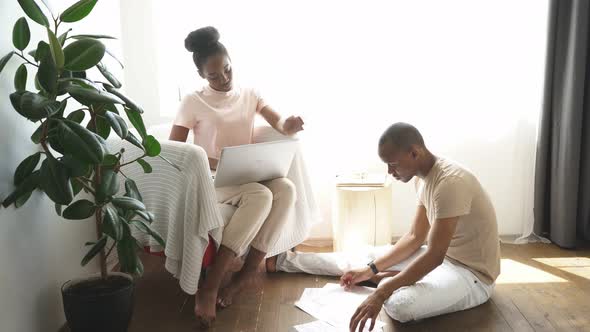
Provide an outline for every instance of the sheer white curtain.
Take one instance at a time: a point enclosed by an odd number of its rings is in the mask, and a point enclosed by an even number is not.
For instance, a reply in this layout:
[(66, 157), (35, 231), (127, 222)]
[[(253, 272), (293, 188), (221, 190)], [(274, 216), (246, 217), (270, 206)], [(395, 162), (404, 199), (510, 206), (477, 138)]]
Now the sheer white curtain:
[[(501, 234), (521, 234), (532, 222), (532, 187), (536, 132), (542, 89), (546, 35), (547, 1), (531, 0), (475, 1), (471, 0), (425, 1), (263, 1), (200, 1), (180, 0), (172, 2), (153, 0), (161, 116), (173, 117), (179, 97), (203, 83), (197, 75), (189, 53), (184, 49), (183, 41), (188, 32), (208, 24), (217, 27), (233, 61), (236, 80), (241, 84), (255, 87), (282, 114), (301, 114), (306, 122), (306, 130), (301, 136), (307, 161), (325, 221), (311, 236), (330, 237), (331, 200), (334, 174), (358, 170), (386, 171), (376, 154), (376, 141), (383, 130), (392, 122), (407, 121), (418, 127), (433, 152), (459, 161), (474, 171), (490, 194), (496, 207)], [(394, 188), (395, 233), (400, 234), (407, 230), (414, 210), (415, 200), (412, 186), (395, 183)]]

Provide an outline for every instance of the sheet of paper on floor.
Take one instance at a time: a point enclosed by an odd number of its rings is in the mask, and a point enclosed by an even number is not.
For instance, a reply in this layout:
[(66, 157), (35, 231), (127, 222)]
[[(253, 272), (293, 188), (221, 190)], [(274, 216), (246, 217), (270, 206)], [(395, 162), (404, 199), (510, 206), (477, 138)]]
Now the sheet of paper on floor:
[[(342, 327), (335, 327), (331, 325), (326, 322), (319, 320), (311, 322), (294, 326), (292, 330), (298, 332), (349, 332), (348, 326), (344, 328)], [(382, 331), (382, 328), (375, 327), (372, 332), (378, 332)]]
[[(338, 329), (335, 331), (347, 330), (349, 325), (350, 319), (358, 307), (375, 289), (364, 287), (355, 287), (349, 291), (344, 290), (340, 285), (334, 283), (330, 283), (321, 288), (309, 288), (305, 289), (300, 299), (294, 304), (298, 307), (316, 318), (329, 324)], [(375, 326), (374, 331), (380, 331), (385, 324), (377, 319)], [(370, 324), (370, 320), (365, 327), (367, 331)]]

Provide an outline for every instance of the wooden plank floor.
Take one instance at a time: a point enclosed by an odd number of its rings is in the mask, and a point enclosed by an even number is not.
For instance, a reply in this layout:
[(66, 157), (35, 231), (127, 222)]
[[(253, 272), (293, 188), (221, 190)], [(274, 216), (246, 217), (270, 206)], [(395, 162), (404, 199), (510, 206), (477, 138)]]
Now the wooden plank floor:
[[(502, 244), (503, 270), (491, 300), (477, 308), (411, 323), (401, 324), (392, 320), (382, 311), (379, 318), (388, 324), (383, 331), (590, 331), (590, 250), (567, 251), (552, 245), (540, 244), (516, 245)], [(310, 316), (293, 305), (306, 287), (321, 287), (328, 282), (336, 282), (335, 278), (321, 277), (299, 274), (278, 273), (269, 275), (261, 273), (261, 286), (257, 289), (248, 290), (238, 297), (233, 306), (218, 313), (216, 325), (209, 331), (291, 331), (291, 326), (315, 320)], [(138, 283), (136, 307), (129, 332), (172, 331), (197, 331), (193, 316), (194, 299), (181, 291), (176, 280), (163, 269), (163, 258), (150, 256), (145, 258), (146, 274)]]

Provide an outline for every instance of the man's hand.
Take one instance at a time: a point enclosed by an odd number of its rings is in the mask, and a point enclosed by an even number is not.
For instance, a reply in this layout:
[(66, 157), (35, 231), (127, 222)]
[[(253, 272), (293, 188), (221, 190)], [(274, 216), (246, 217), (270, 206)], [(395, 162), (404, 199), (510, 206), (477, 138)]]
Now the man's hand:
[(348, 290), (354, 285), (359, 283), (370, 279), (374, 275), (372, 271), (369, 267), (353, 270), (346, 272), (340, 279), (340, 285)]
[(358, 331), (364, 331), (365, 324), (367, 323), (367, 320), (371, 319), (371, 324), (369, 328), (369, 332), (373, 330), (377, 317), (380, 312), (385, 301), (388, 297), (383, 293), (381, 291), (377, 290), (366, 299), (357, 309), (353, 315), (350, 321), (349, 327), (351, 332), (357, 331), (357, 325), (359, 327)]
[(304, 123), (301, 117), (297, 116), (290, 116), (284, 121), (283, 126), (283, 132), (288, 135), (292, 135), (298, 132), (303, 130), (303, 125)]

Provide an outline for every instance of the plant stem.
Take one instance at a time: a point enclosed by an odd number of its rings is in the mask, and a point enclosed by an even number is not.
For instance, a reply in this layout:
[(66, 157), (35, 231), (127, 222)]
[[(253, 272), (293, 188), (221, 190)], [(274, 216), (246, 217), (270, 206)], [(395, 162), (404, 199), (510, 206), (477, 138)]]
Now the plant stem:
[(47, 120), (42, 123), (43, 127), (41, 138), (40, 142), (46, 154), (51, 157), (54, 158), (46, 144), (47, 134), (48, 128), (48, 121), (50, 120)]
[(120, 167), (119, 168), (133, 163), (140, 159), (141, 159), (148, 155), (146, 154), (143, 155), (133, 160), (120, 165)]
[[(95, 215), (96, 221), (97, 239), (100, 239), (102, 236), (102, 209), (96, 209)], [(107, 275), (106, 257), (105, 253), (104, 248), (100, 251), (100, 262), (101, 276), (103, 280), (106, 279)], [(101, 169), (100, 165), (96, 165), (95, 170), (94, 180), (95, 188), (98, 188), (101, 182)]]
[(119, 169), (118, 171), (121, 175), (127, 179), (130, 179)]
[(20, 55), (19, 53), (14, 53), (17, 55), (27, 62), (27, 63), (36, 67), (40, 67), (38, 65), (32, 62), (25, 57), (23, 52), (21, 51)]
[(83, 181), (82, 181), (80, 177), (76, 177), (75, 179), (88, 191), (92, 193), (94, 195), (96, 195), (96, 192)]
[(117, 242), (115, 241), (111, 247), (108, 251), (105, 256), (105, 260), (109, 257), (111, 253)]

